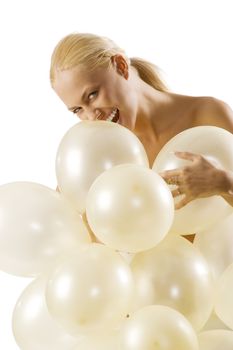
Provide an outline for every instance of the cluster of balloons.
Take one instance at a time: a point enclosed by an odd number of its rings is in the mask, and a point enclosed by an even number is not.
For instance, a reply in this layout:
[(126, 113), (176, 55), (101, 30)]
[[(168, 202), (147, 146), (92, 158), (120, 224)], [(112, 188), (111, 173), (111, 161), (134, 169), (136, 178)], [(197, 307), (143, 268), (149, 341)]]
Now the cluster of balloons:
[[(15, 182), (0, 186), (0, 269), (13, 275), (35, 277), (17, 300), (12, 319), (14, 337), (21, 350), (150, 350), (202, 350), (233, 349), (233, 234), (233, 212), (231, 207), (219, 196), (194, 201), (178, 211), (174, 211), (174, 201), (169, 187), (159, 174), (161, 171), (180, 167), (187, 163), (174, 155), (174, 151), (189, 151), (203, 155), (219, 166), (233, 171), (233, 135), (220, 128), (203, 126), (186, 130), (169, 141), (160, 152), (151, 169), (145, 150), (137, 137), (127, 129), (117, 124), (104, 121), (83, 121), (73, 126), (64, 136), (57, 151), (56, 170), (59, 192), (40, 184), (25, 182)], [(197, 233), (193, 245), (181, 235)]]

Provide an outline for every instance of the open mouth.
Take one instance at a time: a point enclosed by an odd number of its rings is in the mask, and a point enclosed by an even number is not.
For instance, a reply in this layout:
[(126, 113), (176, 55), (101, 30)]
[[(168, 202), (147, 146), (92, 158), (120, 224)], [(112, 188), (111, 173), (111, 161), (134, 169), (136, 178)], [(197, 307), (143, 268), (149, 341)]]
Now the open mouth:
[(119, 112), (118, 108), (114, 108), (110, 115), (106, 118), (106, 121), (114, 122), (115, 123), (119, 122)]

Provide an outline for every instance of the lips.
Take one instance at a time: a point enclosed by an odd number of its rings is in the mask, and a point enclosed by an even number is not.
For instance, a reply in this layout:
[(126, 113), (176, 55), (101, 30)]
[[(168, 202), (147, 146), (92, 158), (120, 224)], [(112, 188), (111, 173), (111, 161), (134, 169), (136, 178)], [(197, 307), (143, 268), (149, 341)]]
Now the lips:
[(116, 108), (115, 107), (107, 118), (104, 119), (107, 121), (113, 121), (114, 119), (117, 115), (118, 109)]
[(105, 116), (107, 115), (105, 115), (101, 117), (97, 119), (99, 120), (103, 120), (116, 123), (117, 122), (119, 121), (119, 112), (118, 108), (114, 108), (109, 115)]
[(117, 111), (113, 119), (112, 118), (112, 122), (117, 123), (119, 120), (119, 111), (117, 108)]

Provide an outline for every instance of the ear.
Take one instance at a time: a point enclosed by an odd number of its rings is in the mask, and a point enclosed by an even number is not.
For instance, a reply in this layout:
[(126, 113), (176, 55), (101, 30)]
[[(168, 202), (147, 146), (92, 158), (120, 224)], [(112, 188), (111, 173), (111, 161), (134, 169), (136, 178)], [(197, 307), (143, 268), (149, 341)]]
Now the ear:
[(123, 56), (119, 54), (117, 54), (111, 57), (111, 61), (113, 65), (117, 72), (121, 75), (127, 80), (129, 75), (129, 71), (128, 64)]

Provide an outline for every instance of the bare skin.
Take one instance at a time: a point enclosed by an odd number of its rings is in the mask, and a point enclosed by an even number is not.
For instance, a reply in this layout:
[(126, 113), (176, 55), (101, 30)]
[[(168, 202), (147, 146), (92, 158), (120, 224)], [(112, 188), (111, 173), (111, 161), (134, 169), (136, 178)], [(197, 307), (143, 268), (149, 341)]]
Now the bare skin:
[[(140, 131), (140, 128), (135, 132), (143, 144), (147, 152), (151, 166), (157, 155), (162, 148), (172, 137), (189, 128), (201, 125), (214, 125), (225, 129), (233, 133), (233, 112), (224, 102), (210, 97), (194, 97), (165, 93), (171, 97), (172, 101), (171, 105), (167, 106), (162, 105), (162, 111), (158, 111), (164, 122), (164, 128), (157, 128), (157, 124), (156, 116), (153, 116), (151, 125), (148, 124), (147, 130)], [(173, 190), (173, 197), (183, 194), (186, 196), (176, 204), (176, 209), (181, 208), (195, 198), (207, 197), (215, 194), (220, 195), (231, 205), (233, 205), (232, 188), (233, 190), (232, 176), (231, 172), (223, 171), (216, 168), (202, 156), (193, 154), (189, 152), (175, 152), (176, 156), (190, 161), (190, 165), (182, 169), (177, 169), (161, 173), (164, 179), (171, 184), (175, 184), (179, 187), (179, 191)], [(145, 138), (146, 134), (151, 136), (151, 138)]]
[[(85, 67), (78, 66), (72, 69), (57, 72), (53, 88), (69, 110), (73, 111), (81, 120), (94, 120), (101, 119), (105, 120), (116, 107), (119, 112), (119, 123), (132, 131), (140, 140), (144, 146), (151, 166), (160, 150), (172, 137), (189, 128), (201, 125), (211, 125), (221, 127), (233, 133), (233, 112), (229, 106), (222, 101), (212, 97), (194, 97), (159, 91), (144, 82), (133, 67), (128, 65), (123, 56), (117, 55), (111, 57), (112, 66), (108, 69), (101, 68), (93, 72), (89, 72)], [(194, 199), (218, 195), (222, 196), (233, 207), (233, 173), (226, 170), (221, 170), (217, 168), (202, 156), (186, 152), (176, 152), (176, 156), (190, 161), (190, 165), (184, 168), (165, 171), (161, 175), (168, 183), (177, 185), (177, 189), (172, 192), (174, 197), (182, 195), (176, 205), (176, 209), (181, 208)], [(81, 97), (84, 90), (86, 91), (85, 99)]]
[[(152, 165), (157, 155), (164, 145), (174, 136), (184, 130), (193, 127), (201, 125), (212, 125), (224, 128), (233, 133), (233, 114), (229, 107), (221, 101), (208, 97), (194, 97), (169, 94), (172, 99), (172, 103), (167, 110), (163, 107), (161, 113), (168, 124), (158, 135), (153, 129), (151, 133), (149, 126), (147, 133), (152, 139), (144, 137), (145, 131), (140, 133), (140, 128), (137, 134), (147, 151), (150, 163)], [(160, 174), (168, 183), (178, 185), (177, 189), (172, 191), (173, 197), (184, 195), (182, 199), (176, 204), (176, 209), (181, 208), (194, 199), (203, 197), (207, 197), (215, 194), (220, 195), (231, 205), (233, 205), (233, 174), (230, 172), (218, 170), (203, 157), (189, 152), (175, 152), (176, 156), (190, 161), (190, 165), (182, 169), (167, 171)], [(184, 237), (193, 243), (195, 234), (191, 234)], [(152, 118), (152, 130), (155, 124), (156, 131), (156, 116)]]

